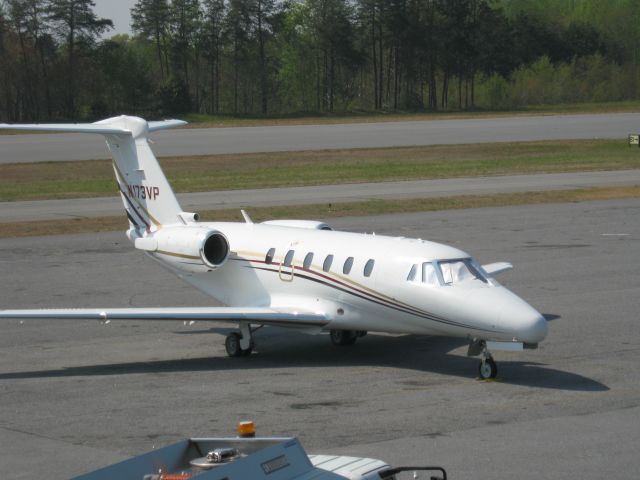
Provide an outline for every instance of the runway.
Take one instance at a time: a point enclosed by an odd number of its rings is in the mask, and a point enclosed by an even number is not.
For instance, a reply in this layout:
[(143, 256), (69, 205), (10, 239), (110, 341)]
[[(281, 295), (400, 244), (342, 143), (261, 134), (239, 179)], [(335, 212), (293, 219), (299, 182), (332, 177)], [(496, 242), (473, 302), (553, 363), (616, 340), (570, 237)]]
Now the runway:
[[(360, 148), (445, 144), (462, 144), (566, 139), (618, 138), (624, 141), (629, 133), (636, 133), (640, 124), (640, 113), (524, 116), (464, 119), (325, 125), (279, 126), (170, 130), (152, 134), (153, 148), (157, 156), (182, 156), (214, 154)], [(97, 159), (110, 158), (101, 136), (74, 134), (41, 134), (37, 135), (0, 135), (0, 163), (12, 163)]]
[[(640, 387), (637, 259), (640, 255), (640, 203), (636, 200), (527, 206), (337, 219), (329, 221), (335, 228), (419, 237), (453, 244), (475, 255), (481, 262), (512, 261), (516, 269), (499, 280), (551, 318), (549, 336), (539, 350), (520, 353), (495, 353), (500, 371), (497, 383), (475, 381), (477, 359), (465, 358), (466, 345), (461, 341), (423, 336), (368, 335), (351, 348), (332, 347), (327, 336), (310, 336), (273, 328), (262, 329), (256, 338), (258, 353), (250, 358), (230, 359), (224, 355), (225, 325), (197, 324), (191, 327), (154, 322), (98, 324), (91, 322), (3, 322), (0, 326), (0, 460), (3, 479), (66, 478), (186, 437), (232, 435), (237, 420), (252, 418), (260, 435), (298, 435), (310, 453), (338, 453), (378, 457), (393, 463), (444, 465), (452, 479), (627, 478), (640, 468), (636, 445), (640, 444)], [(131, 249), (122, 233), (0, 240), (0, 308), (208, 305), (208, 300), (181, 283), (149, 259)]]
[[(503, 193), (561, 190), (600, 187), (620, 187), (640, 184), (640, 170), (585, 172), (499, 176), (408, 181), (259, 189), (218, 191), (178, 194), (178, 200), (185, 211), (198, 212), (223, 209), (237, 209), (253, 207), (353, 202), (380, 199), (386, 200), (412, 198), (441, 197), (464, 195), (487, 195)], [(0, 202), (0, 223), (41, 220), (61, 220), (119, 215), (123, 213), (122, 200), (117, 197), (15, 202)]]

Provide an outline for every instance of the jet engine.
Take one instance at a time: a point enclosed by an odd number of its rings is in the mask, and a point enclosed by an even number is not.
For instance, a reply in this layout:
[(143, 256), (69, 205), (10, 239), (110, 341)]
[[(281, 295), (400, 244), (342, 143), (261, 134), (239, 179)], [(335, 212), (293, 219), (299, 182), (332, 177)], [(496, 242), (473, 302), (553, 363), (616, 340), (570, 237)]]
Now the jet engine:
[(226, 261), (230, 252), (229, 241), (221, 231), (200, 227), (178, 226), (180, 227), (166, 227), (147, 237), (133, 238), (136, 248), (161, 255), (168, 260), (174, 260), (175, 266), (181, 269), (198, 272), (220, 268)]
[(213, 230), (209, 232), (202, 243), (199, 250), (201, 258), (206, 265), (212, 268), (217, 268), (223, 264), (227, 260), (229, 253), (229, 244), (227, 239), (221, 232)]

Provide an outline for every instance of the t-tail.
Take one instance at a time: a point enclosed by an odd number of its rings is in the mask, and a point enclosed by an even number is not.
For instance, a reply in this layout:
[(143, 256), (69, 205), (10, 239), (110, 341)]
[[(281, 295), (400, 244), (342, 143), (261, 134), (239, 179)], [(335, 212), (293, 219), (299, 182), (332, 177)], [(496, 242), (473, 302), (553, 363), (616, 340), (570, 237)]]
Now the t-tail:
[(171, 120), (148, 122), (141, 118), (128, 116), (120, 116), (89, 124), (26, 124), (14, 125), (0, 124), (1, 129), (103, 134), (113, 158), (113, 167), (125, 210), (131, 227), (141, 234), (145, 231), (149, 233), (159, 230), (165, 225), (184, 223), (184, 215), (177, 200), (148, 143), (148, 134), (156, 131), (180, 126), (187, 123), (180, 120)]

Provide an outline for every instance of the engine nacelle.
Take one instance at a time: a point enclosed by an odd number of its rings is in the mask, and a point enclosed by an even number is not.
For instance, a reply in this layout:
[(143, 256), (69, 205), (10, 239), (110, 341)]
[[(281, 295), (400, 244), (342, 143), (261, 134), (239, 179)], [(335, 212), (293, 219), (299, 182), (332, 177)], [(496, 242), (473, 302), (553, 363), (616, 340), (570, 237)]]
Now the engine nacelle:
[(135, 238), (134, 243), (138, 249), (156, 253), (174, 262), (180, 268), (192, 271), (204, 271), (219, 268), (226, 262), (230, 252), (230, 248), (228, 240), (222, 232), (208, 228), (198, 227), (180, 226), (182, 227), (166, 227), (156, 232), (151, 236), (147, 237)]
[(270, 225), (288, 227), (321, 230), (332, 230), (332, 228), (327, 224), (323, 222), (308, 220), (271, 220), (269, 221), (262, 222), (263, 224)]
[(230, 253), (229, 243), (225, 235), (218, 231), (213, 230), (208, 233), (201, 244), (199, 251), (202, 261), (208, 266), (212, 268), (217, 268), (223, 265), (226, 261)]

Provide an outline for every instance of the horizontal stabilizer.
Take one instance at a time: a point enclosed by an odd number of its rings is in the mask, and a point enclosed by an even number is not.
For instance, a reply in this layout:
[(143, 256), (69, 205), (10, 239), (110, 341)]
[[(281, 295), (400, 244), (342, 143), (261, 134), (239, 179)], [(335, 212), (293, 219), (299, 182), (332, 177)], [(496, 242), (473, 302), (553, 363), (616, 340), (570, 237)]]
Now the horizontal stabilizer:
[(0, 310), (0, 319), (51, 319), (74, 320), (125, 320), (218, 321), (246, 321), (257, 324), (289, 326), (294, 327), (322, 327), (329, 323), (325, 314), (288, 309), (223, 307), (188, 307), (184, 308), (132, 308), (110, 309), (48, 309), (26, 310)]
[(132, 131), (119, 127), (106, 125), (92, 124), (8, 124), (0, 124), (0, 129), (5, 129), (25, 131), (41, 131), (58, 132), (81, 133), (92, 133), (106, 135), (130, 135)]
[(188, 122), (180, 120), (164, 120), (162, 121), (154, 121), (148, 122), (149, 127), (149, 132), (153, 132), (167, 129), (174, 128), (186, 125)]
[[(127, 117), (117, 117), (94, 123), (44, 124), (0, 124), (0, 129), (6, 129), (24, 131), (63, 132), (74, 133), (92, 133), (106, 135), (131, 135), (135, 132), (130, 128), (127, 128), (122, 120)], [(160, 121), (145, 122), (149, 132), (153, 132), (182, 126), (188, 123), (181, 120), (164, 120)]]

